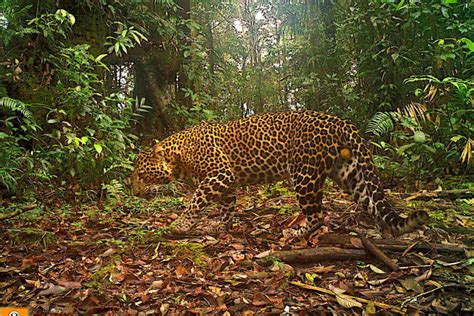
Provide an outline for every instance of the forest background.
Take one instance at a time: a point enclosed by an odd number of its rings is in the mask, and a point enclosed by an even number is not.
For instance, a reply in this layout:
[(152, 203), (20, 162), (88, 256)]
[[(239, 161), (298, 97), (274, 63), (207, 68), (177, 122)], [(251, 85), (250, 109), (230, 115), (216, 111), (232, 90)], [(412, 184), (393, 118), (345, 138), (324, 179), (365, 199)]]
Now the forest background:
[(203, 120), (223, 121), (244, 117), (254, 113), (304, 108), (339, 115), (356, 123), (373, 145), (375, 162), (385, 175), (432, 180), (437, 177), (471, 174), (474, 148), (474, 41), (474, 6), (472, 1), (452, 0), (435, 1), (355, 0), (240, 0), (225, 1), (205, 0), (120, 0), (48, 1), (2, 0), (0, 10), (0, 30), (2, 42), (0, 48), (0, 187), (2, 196), (32, 196), (43, 200), (53, 197), (92, 201), (128, 191), (126, 180), (140, 147)]

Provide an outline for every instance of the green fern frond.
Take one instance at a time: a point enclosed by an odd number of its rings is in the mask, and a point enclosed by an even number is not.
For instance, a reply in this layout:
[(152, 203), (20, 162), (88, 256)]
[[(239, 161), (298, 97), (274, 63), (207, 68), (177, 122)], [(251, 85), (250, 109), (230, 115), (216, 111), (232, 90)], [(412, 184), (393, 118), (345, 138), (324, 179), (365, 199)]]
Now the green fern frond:
[(11, 111), (19, 111), (24, 117), (28, 118), (32, 118), (32, 113), (27, 109), (28, 105), (21, 101), (16, 99), (14, 99), (7, 97), (4, 97), (0, 98), (0, 107), (3, 107)]
[(395, 125), (401, 118), (401, 114), (397, 112), (377, 112), (368, 123), (366, 131), (373, 134), (377, 136), (381, 136), (390, 133), (394, 129)]

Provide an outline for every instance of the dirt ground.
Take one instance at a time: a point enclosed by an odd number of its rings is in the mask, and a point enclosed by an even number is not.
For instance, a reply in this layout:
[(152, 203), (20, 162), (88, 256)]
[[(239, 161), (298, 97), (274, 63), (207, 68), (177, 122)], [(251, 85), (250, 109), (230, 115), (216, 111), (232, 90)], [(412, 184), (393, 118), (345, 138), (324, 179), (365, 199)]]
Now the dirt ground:
[[(408, 246), (398, 251), (383, 251), (402, 268), (393, 272), (371, 254), (361, 259), (288, 264), (271, 256), (263, 265), (261, 259), (275, 251), (329, 246), (322, 243), (326, 235), (349, 235), (347, 243), (329, 245), (334, 247), (364, 250), (354, 233), (362, 233), (371, 239), (381, 238), (371, 218), (337, 190), (330, 188), (325, 200), (325, 224), (308, 239), (284, 239), (281, 232), (285, 228), (299, 223), (294, 195), (282, 185), (249, 188), (239, 191), (237, 222), (229, 230), (216, 234), (205, 233), (217, 225), (216, 209), (212, 209), (206, 221), (194, 230), (199, 236), (168, 236), (166, 228), (183, 209), (183, 197), (175, 192), (149, 201), (131, 197), (119, 198), (99, 206), (93, 204), (67, 205), (58, 201), (48, 206), (35, 204), (22, 215), (0, 222), (0, 306), (22, 306), (38, 313), (156, 314), (283, 315), (311, 315), (325, 312), (337, 314), (389, 314), (427, 312), (452, 314), (474, 312), (473, 222), (471, 202), (431, 198), (427, 201), (410, 200), (413, 194), (390, 192), (390, 197), (404, 207), (403, 213), (411, 207), (428, 210), (432, 219), (428, 227), (400, 238)], [(434, 248), (419, 250), (416, 246), (426, 242), (450, 246), (461, 251), (438, 250)]]

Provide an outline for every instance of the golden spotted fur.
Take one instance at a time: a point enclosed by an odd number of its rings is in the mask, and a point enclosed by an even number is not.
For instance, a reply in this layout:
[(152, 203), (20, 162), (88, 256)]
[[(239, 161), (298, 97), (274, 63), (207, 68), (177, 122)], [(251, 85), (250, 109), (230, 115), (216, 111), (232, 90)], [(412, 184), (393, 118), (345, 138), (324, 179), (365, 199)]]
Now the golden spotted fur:
[(294, 111), (290, 112), (267, 113), (221, 124), (203, 123), (170, 136), (153, 147), (151, 151), (140, 154), (132, 176), (133, 193), (143, 196), (152, 193), (154, 187), (158, 184), (166, 183), (177, 178), (194, 180), (198, 185), (188, 208), (177, 220), (176, 231), (188, 231), (197, 222), (198, 213), (212, 202), (219, 202), (222, 206), (223, 220), (227, 221), (231, 218), (235, 205), (235, 189), (239, 186), (251, 184), (268, 183), (290, 178), (293, 182), (300, 208), (306, 217), (307, 226), (286, 231), (285, 235), (298, 236), (304, 235), (312, 231), (321, 218), (322, 189), (325, 178), (329, 176), (371, 214), (376, 218), (381, 229), (396, 235), (413, 230), (423, 224), (427, 217), (426, 212), (417, 212), (405, 219), (400, 217), (396, 211), (386, 199), (368, 149), (353, 124), (335, 116), (309, 111)]

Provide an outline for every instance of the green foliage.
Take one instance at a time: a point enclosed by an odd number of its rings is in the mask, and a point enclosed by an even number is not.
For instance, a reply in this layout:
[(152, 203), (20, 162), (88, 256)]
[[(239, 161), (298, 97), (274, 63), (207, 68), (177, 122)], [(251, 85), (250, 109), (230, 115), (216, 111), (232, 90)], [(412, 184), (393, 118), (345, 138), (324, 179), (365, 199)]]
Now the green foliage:
[(25, 181), (32, 177), (37, 177), (46, 180), (51, 179), (45, 171), (49, 165), (47, 161), (41, 160), (36, 161), (31, 152), (25, 150), (24, 146), (35, 140), (35, 134), (41, 131), (41, 127), (36, 123), (30, 110), (30, 105), (26, 104), (21, 101), (7, 97), (2, 97), (0, 100), (0, 111), (5, 110), (4, 119), (0, 119), (0, 149), (0, 183), (8, 189), (14, 190), (18, 182)]
[(402, 118), (398, 112), (377, 112), (372, 118), (367, 125), (366, 131), (377, 136), (380, 136), (388, 134), (394, 130), (395, 124)]
[(43, 14), (30, 20), (27, 25), (33, 26), (35, 31), (40, 34), (46, 39), (53, 41), (58, 39), (59, 37), (66, 38), (67, 34), (71, 31), (71, 27), (76, 21), (74, 16), (63, 9), (58, 9), (54, 14), (50, 13)]
[[(20, 91), (19, 98), (13, 99), (7, 95), (0, 98), (0, 109), (5, 109), (5, 115), (0, 116), (1, 153), (0, 158), (0, 183), (12, 191), (18, 186), (25, 190), (27, 183), (44, 184), (51, 181), (62, 185), (54, 191), (66, 193), (72, 187), (74, 193), (98, 192), (101, 188), (101, 184), (123, 176), (123, 172), (131, 169), (130, 153), (137, 138), (131, 132), (131, 125), (148, 108), (141, 99), (131, 97), (124, 92), (103, 89), (105, 76), (110, 70), (102, 60), (107, 54), (97, 56), (91, 53), (89, 44), (67, 45), (65, 41), (72, 32), (72, 28), (76, 21), (74, 16), (63, 9), (58, 9), (53, 13), (44, 13), (24, 23), (36, 29), (35, 35), (48, 47), (47, 51), (37, 52), (33, 50), (27, 62), (15, 61), (12, 67), (6, 68), (4, 75), (12, 80), (5, 92)], [(122, 54), (145, 38), (132, 27), (121, 33)], [(41, 69), (43, 76), (41, 83), (27, 78), (38, 71), (35, 65), (35, 58), (41, 58), (46, 68)], [(35, 103), (28, 104), (20, 99), (33, 100), (37, 99)], [(24, 90), (25, 85), (31, 85), (35, 90)], [(126, 36), (130, 36), (133, 40), (125, 40)]]
[[(423, 119), (417, 119), (416, 114), (411, 116), (407, 113), (403, 116), (397, 112), (377, 113), (369, 123), (367, 130), (378, 136), (390, 135), (393, 145), (382, 142), (375, 144), (393, 159), (406, 168), (399, 168), (399, 173), (414, 174), (428, 174), (434, 171), (464, 172), (468, 170), (473, 161), (473, 149), (472, 142), (474, 130), (474, 112), (472, 108), (474, 85), (474, 81), (470, 79), (465, 80), (457, 78), (448, 77), (441, 80), (433, 76), (414, 76), (407, 79), (405, 83), (426, 83), (422, 92), (416, 91), (422, 100), (426, 100), (430, 107), (425, 112), (421, 114)], [(399, 123), (401, 130), (393, 132), (394, 128), (394, 123)], [(393, 121), (393, 113), (397, 113), (399, 117)], [(387, 124), (387, 117), (391, 120)]]
[(50, 183), (48, 189), (82, 196), (107, 191), (111, 201), (122, 195), (124, 177), (129, 173), (138, 137), (161, 138), (174, 131), (204, 120), (220, 121), (249, 115), (257, 112), (306, 108), (333, 113), (351, 119), (373, 136), (377, 154), (376, 160), (385, 170), (422, 176), (435, 170), (450, 173), (470, 172), (473, 159), (473, 94), (474, 44), (473, 4), (463, 1), (330, 1), (282, 2), (261, 0), (251, 1), (145, 1), (127, 0), (118, 2), (84, 1), (73, 4), (48, 0), (35, 7), (28, 1), (1, 1), (0, 35), (4, 40), (1, 47), (0, 92), (0, 179), (2, 186), (12, 189)]
[(138, 31), (132, 26), (128, 27), (120, 22), (115, 22), (116, 31), (114, 31), (114, 36), (108, 36), (105, 45), (109, 46), (108, 53), (114, 52), (116, 55), (120, 57), (128, 53), (128, 49), (135, 47), (136, 45), (140, 45), (143, 41), (147, 41), (147, 39), (142, 33)]

